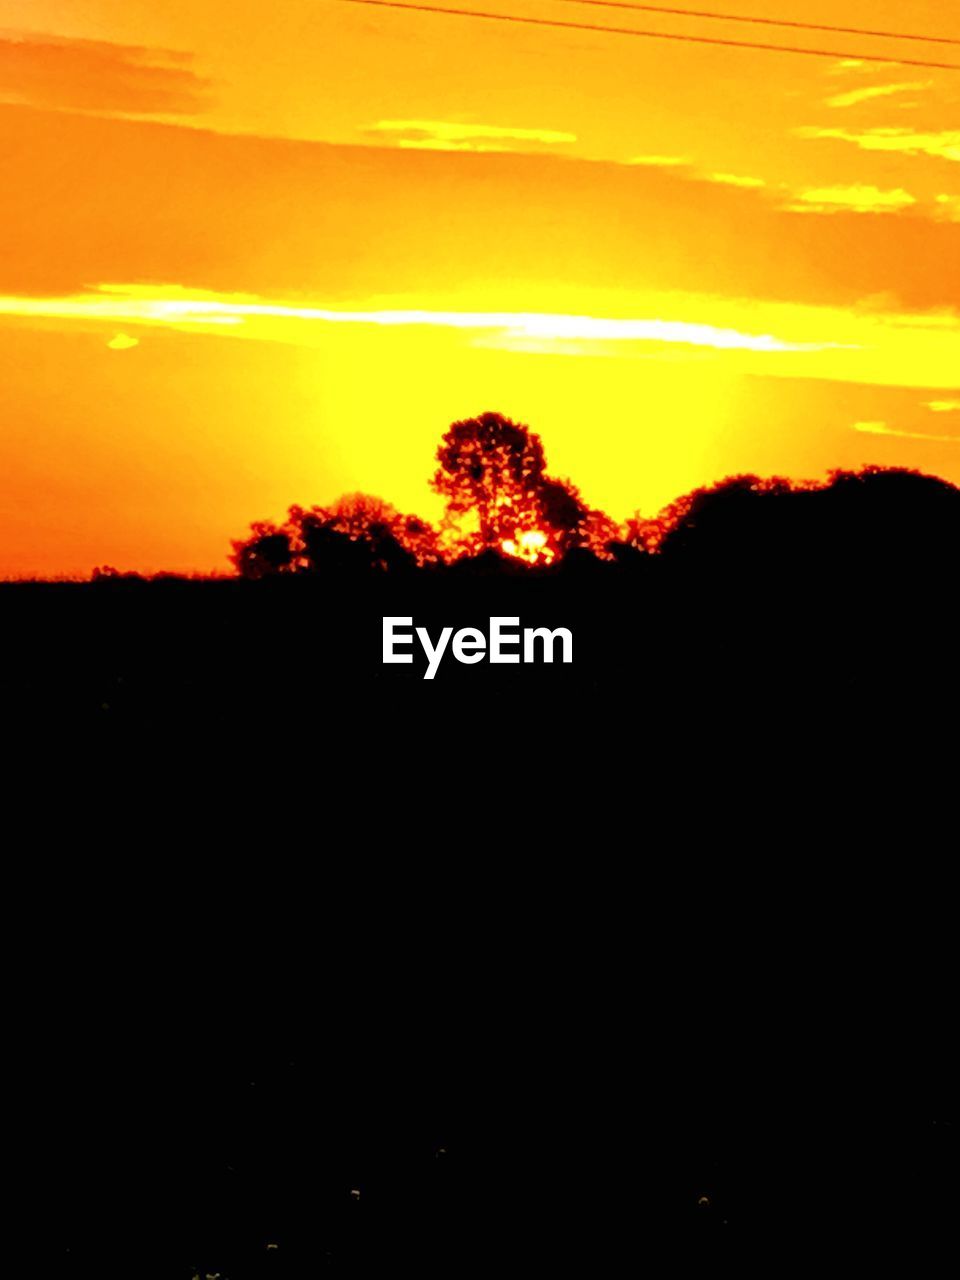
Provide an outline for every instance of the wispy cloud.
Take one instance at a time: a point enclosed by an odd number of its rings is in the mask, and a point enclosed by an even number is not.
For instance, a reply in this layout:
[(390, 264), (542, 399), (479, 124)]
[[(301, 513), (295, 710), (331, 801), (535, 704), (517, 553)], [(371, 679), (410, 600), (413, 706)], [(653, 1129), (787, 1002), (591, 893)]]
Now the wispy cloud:
[(960, 130), (923, 132), (900, 127), (873, 128), (860, 131), (853, 131), (840, 128), (812, 126), (802, 126), (794, 130), (795, 135), (802, 138), (822, 140), (832, 139), (851, 143), (863, 150), (893, 152), (914, 155), (924, 155), (960, 163)]
[(152, 293), (143, 286), (103, 286), (98, 293), (64, 298), (0, 298), (0, 315), (30, 319), (59, 319), (81, 321), (137, 322), (148, 325), (214, 325), (237, 326), (260, 320), (349, 325), (433, 327), (498, 334), (508, 338), (571, 342), (647, 342), (755, 352), (795, 352), (825, 350), (836, 344), (787, 341), (770, 334), (747, 332), (732, 328), (660, 318), (616, 318), (531, 312), (477, 312), (410, 309), (341, 310), (294, 305), (235, 295), (192, 295), (174, 286)]
[(791, 202), (783, 207), (792, 212), (821, 213), (855, 212), (860, 213), (896, 213), (917, 203), (917, 199), (901, 188), (883, 190), (871, 185), (852, 185), (811, 189), (793, 194)]
[(893, 427), (884, 421), (863, 421), (852, 424), (852, 429), (858, 432), (878, 436), (911, 439), (923, 441), (943, 443), (960, 443), (960, 436), (920, 432)]
[(889, 69), (897, 69), (901, 64), (894, 62), (876, 62), (855, 58), (843, 58), (832, 64), (827, 73), (834, 76), (846, 76), (852, 73), (868, 75), (880, 73)]
[(870, 86), (852, 90), (826, 98), (826, 105), (835, 108), (844, 108), (853, 106), (865, 101), (894, 95), (906, 92), (922, 91), (932, 86), (932, 81), (914, 82)]
[[(911, 208), (915, 215), (941, 222), (960, 222), (960, 198), (945, 194), (922, 201), (902, 187), (887, 189), (864, 183), (843, 184), (796, 190), (783, 182), (770, 182), (760, 176), (700, 168), (689, 156), (663, 154), (636, 156), (623, 164), (660, 169), (685, 182), (702, 183), (755, 192), (759, 202), (785, 212), (809, 214), (897, 214)], [(828, 137), (854, 141), (854, 135), (835, 129), (798, 130), (804, 136)], [(912, 141), (940, 135), (911, 135)], [(899, 142), (900, 131), (890, 130), (896, 134)], [(915, 88), (908, 85), (896, 88)]]
[(364, 133), (392, 140), (399, 147), (404, 148), (452, 151), (499, 152), (515, 151), (531, 146), (553, 146), (577, 142), (576, 134), (543, 128), (523, 128), (440, 121), (410, 120), (384, 120), (365, 128)]
[(719, 184), (749, 189), (755, 189), (764, 188), (767, 184), (763, 179), (752, 176), (721, 172), (715, 172), (705, 175), (709, 181)]
[(139, 339), (130, 336), (124, 333), (117, 333), (114, 337), (107, 341), (106, 345), (109, 349), (121, 351), (131, 349), (139, 345)]
[(687, 156), (650, 154), (635, 156), (624, 162), (629, 165), (645, 167), (670, 168), (686, 167), (692, 163), (691, 158)]
[(193, 115), (208, 108), (210, 83), (190, 69), (190, 55), (164, 50), (122, 45), (101, 41), (5, 32), (0, 33), (0, 100), (42, 107), (135, 115)]
[(934, 216), (941, 220), (949, 222), (960, 222), (960, 196), (943, 193), (935, 197)]
[(366, 294), (352, 306), (307, 301), (303, 296), (225, 293), (169, 284), (110, 284), (68, 295), (0, 295), (0, 324), (24, 324), (53, 331), (80, 331), (102, 341), (120, 332), (141, 338), (145, 329), (214, 334), (221, 338), (322, 348), (355, 338), (376, 350), (375, 332), (396, 333), (398, 342), (461, 338), (471, 347), (567, 356), (610, 356), (671, 361), (722, 361), (732, 370), (775, 376), (914, 388), (930, 396), (929, 388), (953, 388), (960, 363), (960, 314), (953, 311), (906, 313), (880, 306), (854, 309), (704, 293), (656, 290), (598, 295), (595, 309), (578, 312), (516, 308), (460, 309), (460, 292), (453, 288), (437, 293)]
[(646, 167), (677, 171), (677, 175), (687, 180), (750, 189), (765, 188), (767, 184), (763, 178), (724, 171), (708, 171), (698, 168), (690, 156), (650, 154), (633, 157), (623, 163), (629, 166)]
[(936, 400), (925, 402), (927, 408), (933, 412), (938, 413), (945, 413), (960, 412), (960, 399), (951, 399), (949, 400)]

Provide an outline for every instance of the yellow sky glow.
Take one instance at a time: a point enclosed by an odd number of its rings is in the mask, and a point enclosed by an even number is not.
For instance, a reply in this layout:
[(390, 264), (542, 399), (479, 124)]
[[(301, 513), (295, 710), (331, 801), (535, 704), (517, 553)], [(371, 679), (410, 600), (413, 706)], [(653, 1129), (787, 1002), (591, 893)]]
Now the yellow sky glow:
[[(815, 59), (299, 0), (164, 0), (0, 0), (0, 574), (88, 572), (95, 563), (148, 570), (225, 568), (229, 543), (250, 521), (361, 489), (434, 519), (441, 513), (428, 484), (438, 438), (452, 420), (495, 409), (541, 433), (551, 470), (618, 519), (740, 470), (814, 478), (837, 466), (907, 465), (960, 481), (955, 415), (960, 409), (960, 74), (870, 61), (890, 46), (864, 37), (836, 37), (836, 58)], [(960, 37), (959, 18), (939, 0), (915, 0), (905, 25), (899, 0), (844, 0), (841, 24)], [(703, 20), (650, 14), (633, 25), (697, 34)], [(836, 0), (806, 0), (805, 21), (837, 23)], [(551, 0), (520, 0), (509, 9), (533, 17), (557, 16)], [(739, 0), (746, 15), (783, 16), (772, 0)]]

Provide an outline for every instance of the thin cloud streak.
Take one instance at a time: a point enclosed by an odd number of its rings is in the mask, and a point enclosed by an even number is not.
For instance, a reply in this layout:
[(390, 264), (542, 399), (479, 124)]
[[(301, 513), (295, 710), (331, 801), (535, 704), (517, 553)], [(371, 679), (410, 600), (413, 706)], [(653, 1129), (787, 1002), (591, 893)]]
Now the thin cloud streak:
[(663, 168), (687, 167), (693, 162), (689, 156), (665, 155), (652, 154), (635, 156), (626, 161), (626, 165), (633, 166)]
[[(102, 285), (98, 291), (68, 296), (0, 296), (0, 320), (54, 330), (65, 329), (136, 333), (132, 325), (211, 334), (258, 342), (321, 348), (354, 330), (361, 342), (373, 340), (374, 332), (395, 333), (399, 341), (459, 334), (470, 347), (562, 356), (722, 362), (729, 371), (923, 389), (953, 388), (960, 361), (960, 316), (950, 311), (914, 313), (776, 303), (675, 291), (642, 291), (620, 301), (632, 310), (604, 314), (601, 303), (593, 314), (516, 310), (460, 310), (452, 294), (407, 306), (408, 295), (370, 295), (369, 305), (343, 309), (236, 293), (222, 294), (167, 284)], [(435, 346), (431, 358), (445, 358)]]
[(852, 185), (812, 189), (794, 193), (792, 203), (782, 206), (790, 212), (811, 213), (831, 213), (844, 212), (867, 213), (897, 213), (916, 204), (916, 199), (902, 188), (883, 190), (871, 185)]
[(857, 432), (877, 436), (899, 438), (941, 443), (960, 443), (960, 436), (920, 432), (892, 427), (883, 421), (862, 421), (853, 424), (852, 429)]
[(919, 92), (931, 87), (933, 81), (914, 81), (904, 83), (870, 86), (835, 95), (827, 99), (825, 105), (836, 108), (844, 108), (860, 104), (862, 102), (907, 92)]
[(750, 176), (723, 172), (713, 172), (706, 176), (708, 181), (718, 184), (747, 189), (759, 189), (764, 188), (768, 185), (764, 179)]
[(240, 325), (249, 319), (267, 319), (347, 325), (433, 327), (503, 333), (504, 337), (593, 342), (651, 342), (758, 352), (795, 352), (828, 350), (838, 344), (789, 342), (772, 335), (743, 332), (730, 328), (656, 318), (629, 319), (527, 312), (467, 312), (414, 309), (340, 310), (229, 298), (144, 296), (136, 285), (129, 294), (118, 286), (105, 286), (100, 294), (66, 298), (0, 298), (0, 315), (24, 318), (87, 321), (139, 321), (146, 324), (201, 324)]
[(394, 141), (401, 148), (455, 151), (500, 152), (522, 150), (524, 146), (551, 146), (575, 143), (578, 135), (563, 131), (427, 120), (382, 120), (364, 130), (365, 134)]
[(793, 130), (796, 137), (814, 140), (837, 140), (852, 144), (863, 150), (930, 156), (960, 163), (960, 131), (945, 131), (923, 132), (900, 127), (880, 127), (857, 131), (830, 127), (802, 126)]

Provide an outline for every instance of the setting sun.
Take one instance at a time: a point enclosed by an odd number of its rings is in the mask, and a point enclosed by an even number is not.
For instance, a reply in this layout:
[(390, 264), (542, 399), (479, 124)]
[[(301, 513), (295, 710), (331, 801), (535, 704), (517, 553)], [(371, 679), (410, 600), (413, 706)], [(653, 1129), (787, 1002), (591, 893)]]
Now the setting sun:
[(521, 559), (533, 563), (549, 563), (555, 558), (555, 552), (547, 546), (547, 535), (538, 530), (530, 530), (519, 534), (516, 539), (505, 539), (501, 544), (503, 551), (509, 556)]

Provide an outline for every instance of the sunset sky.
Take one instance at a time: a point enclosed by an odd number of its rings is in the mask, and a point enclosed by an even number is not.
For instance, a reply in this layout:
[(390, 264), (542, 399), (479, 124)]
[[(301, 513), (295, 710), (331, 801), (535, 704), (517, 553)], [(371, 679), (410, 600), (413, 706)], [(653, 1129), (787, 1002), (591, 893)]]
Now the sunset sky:
[[(439, 436), (452, 420), (498, 409), (542, 435), (551, 473), (574, 480), (587, 500), (617, 518), (657, 509), (687, 489), (741, 471), (808, 477), (869, 463), (912, 466), (960, 482), (960, 71), (865, 60), (867, 56), (960, 64), (960, 46), (686, 18), (555, 0), (425, 1), (560, 21), (827, 49), (839, 56), (820, 58), (431, 14), (325, 0), (0, 0), (0, 576), (86, 574), (96, 565), (145, 570), (226, 570), (229, 542), (254, 521), (360, 489), (433, 519), (440, 509), (427, 484)], [(935, 0), (728, 0), (731, 12), (960, 39), (960, 7)]]

